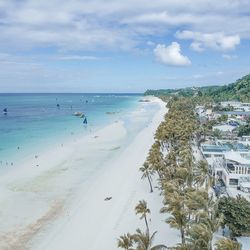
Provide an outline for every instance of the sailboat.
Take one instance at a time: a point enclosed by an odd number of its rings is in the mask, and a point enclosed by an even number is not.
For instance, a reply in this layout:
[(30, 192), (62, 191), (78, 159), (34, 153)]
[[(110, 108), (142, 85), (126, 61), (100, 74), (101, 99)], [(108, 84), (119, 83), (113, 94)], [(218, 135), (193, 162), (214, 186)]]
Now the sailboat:
[(86, 115), (83, 121), (83, 124), (87, 124), (88, 122), (87, 123), (87, 118)]

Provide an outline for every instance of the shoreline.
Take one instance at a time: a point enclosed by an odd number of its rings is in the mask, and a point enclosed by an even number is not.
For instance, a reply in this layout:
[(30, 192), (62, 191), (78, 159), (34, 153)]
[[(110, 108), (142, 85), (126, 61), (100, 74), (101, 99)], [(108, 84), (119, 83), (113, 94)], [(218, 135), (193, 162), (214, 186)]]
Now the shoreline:
[[(113, 249), (116, 249), (116, 239), (119, 235), (120, 230), (123, 219), (122, 213), (125, 211), (133, 213), (133, 209), (125, 209), (124, 202), (127, 203), (134, 197), (134, 193), (125, 194), (128, 186), (140, 183), (139, 168), (145, 159), (152, 143), (154, 133), (166, 112), (165, 104), (160, 103), (161, 107), (154, 117), (152, 122), (135, 136), (134, 140), (123, 149), (119, 149), (119, 143), (127, 135), (120, 121), (110, 126), (107, 132), (104, 128), (103, 133), (95, 132), (100, 137), (94, 138), (92, 134), (89, 139), (97, 142), (99, 148), (98, 155), (103, 151), (104, 158), (100, 157), (103, 162), (97, 162), (96, 167), (100, 170), (86, 181), (79, 179), (74, 183), (65, 183), (65, 186), (71, 186), (73, 190), (68, 190), (67, 194), (62, 194), (60, 187), (62, 180), (66, 181), (78, 171), (79, 167), (75, 161), (74, 157), (81, 154), (80, 148), (73, 153), (63, 155), (69, 161), (66, 165), (70, 163), (72, 167), (71, 171), (65, 170), (65, 166), (59, 166), (60, 173), (55, 173), (49, 168), (48, 175), (34, 181), (21, 191), (27, 193), (32, 186), (33, 192), (44, 199), (51, 200), (49, 206), (42, 203), (39, 208), (41, 214), (35, 214), (38, 218), (35, 224), (29, 223), (19, 239), (26, 242), (31, 249), (67, 249), (72, 248), (72, 243), (76, 244), (72, 249), (77, 249), (81, 248), (82, 244), (86, 245), (86, 239), (90, 245), (92, 241), (96, 243), (97, 228), (99, 232), (98, 238), (102, 238), (104, 231), (110, 232), (115, 238), (108, 243), (115, 244)], [(111, 216), (111, 211), (118, 215), (115, 218), (109, 217), (115, 223), (108, 223), (107, 227), (115, 226), (115, 235), (113, 228), (105, 229), (97, 222), (105, 217)], [(109, 158), (109, 153), (107, 153), (107, 142), (111, 151), (117, 151), (114, 157)], [(53, 181), (53, 185), (44, 181), (58, 174), (60, 176)], [(49, 194), (51, 188), (57, 195), (56, 201), (53, 196)], [(111, 201), (104, 201), (105, 196), (112, 196)], [(98, 249), (98, 246), (89, 246), (85, 249)], [(37, 184), (37, 180), (43, 183), (42, 188)], [(98, 216), (98, 208), (102, 208), (103, 210)], [(122, 192), (121, 197), (119, 197), (118, 191)], [(34, 236), (31, 242), (29, 236)], [(127, 201), (123, 199), (125, 195), (127, 197)], [(111, 249), (110, 246), (102, 249)], [(7, 249), (19, 249), (17, 248), (4, 248)], [(42, 202), (38, 200), (37, 205)], [(84, 235), (88, 236), (83, 240)], [(92, 160), (97, 158), (92, 156)], [(20, 186), (23, 188), (23, 182)], [(87, 227), (81, 224), (89, 225)], [(103, 165), (101, 169), (99, 165)], [(58, 167), (54, 170), (58, 171)], [(33, 198), (31, 194), (30, 200)], [(28, 203), (23, 207), (27, 207)], [(16, 241), (16, 246), (19, 246)], [(31, 179), (35, 177), (30, 176)]]

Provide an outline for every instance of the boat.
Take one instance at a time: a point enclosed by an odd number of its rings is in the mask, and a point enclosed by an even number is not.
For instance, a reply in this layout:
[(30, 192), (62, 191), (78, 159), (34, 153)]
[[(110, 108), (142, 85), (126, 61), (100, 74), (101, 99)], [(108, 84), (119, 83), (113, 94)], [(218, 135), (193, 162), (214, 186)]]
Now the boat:
[(80, 112), (74, 112), (73, 115), (78, 117), (83, 118), (85, 117), (84, 113)]
[(7, 108), (4, 108), (3, 111), (4, 114), (7, 114), (8, 112)]
[(87, 124), (88, 122), (87, 123), (87, 118), (86, 116), (83, 122), (83, 124)]

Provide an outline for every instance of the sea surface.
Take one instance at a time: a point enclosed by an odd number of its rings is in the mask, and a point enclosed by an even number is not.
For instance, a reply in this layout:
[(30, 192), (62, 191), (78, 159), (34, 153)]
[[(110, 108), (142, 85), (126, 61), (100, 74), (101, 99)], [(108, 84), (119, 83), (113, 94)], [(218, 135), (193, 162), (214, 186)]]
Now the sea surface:
[[(138, 94), (0, 94), (0, 167), (5, 168), (17, 162), (32, 153), (50, 146), (57, 145), (71, 137), (86, 135), (110, 124), (118, 120), (122, 120), (128, 133), (128, 138), (131, 138), (151, 121), (150, 119), (159, 107), (153, 104), (147, 109), (138, 101), (142, 96)], [(87, 116), (88, 124), (84, 126), (82, 118), (74, 116), (74, 112), (82, 112)], [(140, 114), (142, 112), (148, 112), (142, 119), (136, 120), (136, 113)], [(4, 113), (6, 107), (8, 112)]]

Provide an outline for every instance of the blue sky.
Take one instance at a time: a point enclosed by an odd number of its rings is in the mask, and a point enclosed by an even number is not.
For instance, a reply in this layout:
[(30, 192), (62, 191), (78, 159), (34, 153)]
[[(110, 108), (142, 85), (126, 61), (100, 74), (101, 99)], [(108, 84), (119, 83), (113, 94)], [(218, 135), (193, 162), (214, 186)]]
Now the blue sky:
[(48, 1), (38, 0), (0, 0), (0, 92), (142, 92), (149, 88), (176, 88), (188, 86), (199, 86), (229, 83), (250, 72), (250, 0), (226, 0), (222, 1), (208, 0), (156, 0), (152, 1), (144, 0), (52, 0)]

